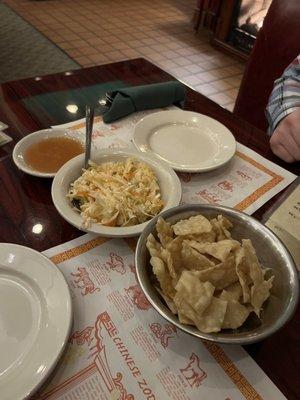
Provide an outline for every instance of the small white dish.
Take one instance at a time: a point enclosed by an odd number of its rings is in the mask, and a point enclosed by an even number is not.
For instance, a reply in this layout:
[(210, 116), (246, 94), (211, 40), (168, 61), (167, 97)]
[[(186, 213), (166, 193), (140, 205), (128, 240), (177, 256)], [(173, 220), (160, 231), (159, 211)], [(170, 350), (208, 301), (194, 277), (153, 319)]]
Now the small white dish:
[(25, 162), (24, 155), (29, 146), (40, 141), (44, 139), (59, 137), (67, 137), (75, 139), (82, 143), (83, 147), (85, 144), (85, 140), (83, 136), (77, 132), (73, 132), (64, 129), (55, 128), (51, 129), (46, 129), (37, 131), (30, 134), (21, 139), (15, 146), (13, 152), (13, 160), (17, 167), (24, 172), (31, 175), (38, 177), (53, 178), (55, 175), (55, 173), (51, 173), (41, 172), (34, 169)]
[[(56, 174), (52, 184), (52, 200), (58, 212), (64, 219), (77, 228), (86, 232), (92, 232), (107, 237), (125, 237), (138, 236), (150, 221), (141, 224), (125, 227), (114, 227), (104, 226), (100, 224), (94, 223), (88, 228), (83, 228), (83, 220), (79, 213), (75, 210), (70, 201), (66, 196), (72, 183), (81, 175), (84, 161), (84, 155), (79, 155), (66, 163)], [(104, 149), (96, 152), (92, 157), (93, 162), (98, 163), (122, 161), (130, 157), (133, 157), (146, 163), (151, 167), (157, 177), (163, 199), (165, 205), (162, 211), (176, 206), (180, 203), (182, 191), (180, 181), (176, 174), (166, 163), (147, 154), (143, 154), (134, 150), (124, 149), (120, 150), (112, 149)]]
[(46, 257), (40, 253), (29, 248), (14, 244), (0, 243), (0, 394), (1, 400), (20, 400), (28, 397), (44, 382), (51, 372), (62, 354), (69, 337), (72, 321), (72, 304), (68, 286), (62, 274), (55, 265)]
[(133, 142), (137, 149), (145, 153), (150, 153), (163, 160), (169, 164), (174, 170), (184, 172), (203, 172), (215, 169), (225, 164), (234, 156), (236, 149), (236, 142), (234, 137), (230, 131), (223, 125), (217, 121), (205, 115), (189, 111), (175, 110), (163, 111), (148, 115), (136, 124), (133, 135)]

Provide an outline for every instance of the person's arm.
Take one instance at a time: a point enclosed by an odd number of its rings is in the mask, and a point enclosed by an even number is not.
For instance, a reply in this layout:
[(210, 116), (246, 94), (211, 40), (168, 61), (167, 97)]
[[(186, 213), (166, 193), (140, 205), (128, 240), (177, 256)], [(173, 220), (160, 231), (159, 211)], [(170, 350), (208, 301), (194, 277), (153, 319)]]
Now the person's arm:
[(270, 144), (272, 151), (279, 157), (288, 162), (300, 161), (300, 54), (289, 66), (284, 72), (281, 78), (276, 79), (273, 90), (270, 96), (266, 111), (266, 115), (269, 123), (269, 134), (271, 135)]

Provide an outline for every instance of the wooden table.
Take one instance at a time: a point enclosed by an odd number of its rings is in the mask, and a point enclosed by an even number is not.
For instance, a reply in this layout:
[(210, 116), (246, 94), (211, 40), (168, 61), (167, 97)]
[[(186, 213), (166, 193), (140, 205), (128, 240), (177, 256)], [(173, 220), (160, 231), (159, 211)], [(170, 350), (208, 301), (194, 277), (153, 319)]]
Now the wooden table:
[[(79, 118), (83, 103), (90, 100), (89, 90), (93, 90), (93, 85), (104, 84), (102, 91), (120, 84), (133, 85), (167, 81), (175, 78), (142, 58), (128, 61), (52, 75), (6, 83), (0, 86), (0, 120), (10, 126), (6, 132), (14, 138), (13, 142), (0, 149), (0, 242), (9, 242), (21, 244), (41, 251), (80, 236), (82, 232), (74, 228), (61, 218), (52, 204), (50, 191), (51, 180), (32, 177), (21, 172), (16, 168), (12, 160), (12, 151), (16, 142), (30, 132)], [(298, 308), (297, 314), (282, 330), (263, 342), (245, 347), (245, 348), (286, 396), (290, 400), (300, 399), (300, 383), (299, 379), (300, 361), (299, 329), (300, 313)], [(263, 156), (281, 165), (285, 168), (295, 173), (299, 172), (299, 166), (285, 164), (271, 154), (267, 135), (195, 91), (188, 89), (185, 109), (203, 113), (218, 120), (230, 129), (238, 141), (258, 152)], [(278, 195), (253, 214), (257, 219), (262, 219), (265, 213), (280, 195)], [(71, 113), (65, 108), (66, 101), (78, 102), (79, 111), (76, 115)], [(48, 100), (43, 95), (50, 93), (57, 95), (56, 99), (51, 102), (51, 110), (44, 107)], [(32, 229), (37, 224), (42, 225), (42, 230), (38, 229)], [(60, 96), (65, 107), (60, 107)], [(81, 87), (81, 91), (75, 90)]]

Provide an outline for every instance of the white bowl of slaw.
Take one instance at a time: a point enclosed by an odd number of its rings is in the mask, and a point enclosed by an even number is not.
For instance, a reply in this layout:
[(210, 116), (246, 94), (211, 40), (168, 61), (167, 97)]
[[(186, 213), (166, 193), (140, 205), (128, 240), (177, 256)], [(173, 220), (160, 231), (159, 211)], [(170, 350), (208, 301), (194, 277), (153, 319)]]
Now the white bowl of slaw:
[[(52, 199), (55, 206), (60, 215), (69, 223), (82, 231), (95, 233), (101, 236), (108, 237), (127, 237), (138, 236), (144, 229), (150, 220), (146, 222), (132, 226), (120, 227), (115, 227), (105, 226), (98, 223), (93, 223), (88, 227), (83, 227), (83, 219), (77, 210), (75, 210), (70, 200), (67, 196), (71, 184), (81, 175), (84, 161), (84, 153), (65, 163), (56, 174), (52, 184)], [(179, 205), (182, 192), (180, 180), (174, 171), (164, 162), (154, 157), (129, 149), (103, 149), (95, 152), (92, 156), (92, 161), (98, 164), (106, 162), (111, 162), (124, 161), (128, 158), (132, 157), (149, 165), (157, 177), (164, 205), (162, 212), (173, 207)]]

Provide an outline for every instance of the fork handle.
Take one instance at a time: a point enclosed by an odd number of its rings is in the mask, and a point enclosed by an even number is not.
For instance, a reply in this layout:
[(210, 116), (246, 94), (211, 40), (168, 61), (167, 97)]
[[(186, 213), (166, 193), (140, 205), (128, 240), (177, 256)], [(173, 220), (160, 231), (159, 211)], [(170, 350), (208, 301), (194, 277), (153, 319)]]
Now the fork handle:
[(91, 146), (92, 136), (94, 117), (94, 110), (91, 106), (87, 105), (86, 108), (86, 140), (85, 153), (85, 157), (84, 168), (87, 169), (88, 167), (88, 163), (90, 159), (91, 151)]

